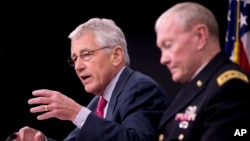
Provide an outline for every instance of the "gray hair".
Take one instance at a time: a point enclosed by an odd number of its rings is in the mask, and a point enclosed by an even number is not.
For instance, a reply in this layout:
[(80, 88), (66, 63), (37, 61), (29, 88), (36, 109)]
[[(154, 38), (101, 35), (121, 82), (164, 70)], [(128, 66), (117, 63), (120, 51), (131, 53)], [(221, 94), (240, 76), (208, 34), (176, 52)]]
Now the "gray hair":
[(157, 20), (156, 27), (158, 23), (162, 18), (163, 18), (165, 14), (172, 14), (170, 15), (176, 14), (180, 20), (179, 20), (183, 25), (186, 31), (190, 29), (195, 25), (199, 23), (205, 24), (207, 27), (211, 36), (216, 38), (219, 39), (219, 29), (218, 24), (214, 15), (210, 10), (202, 5), (199, 4), (194, 2), (183, 2), (175, 5), (162, 14), (162, 15), (158, 21)]
[(86, 22), (82, 24), (81, 24), (77, 27), (69, 34), (68, 38), (72, 39), (76, 39), (80, 37), (86, 33), (86, 32), (90, 31), (94, 33), (96, 38), (96, 42), (99, 46), (104, 47), (114, 47), (119, 45), (120, 46), (123, 48), (124, 55), (123, 57), (127, 66), (130, 64), (130, 59), (128, 53), (127, 47), (127, 43), (123, 31), (117, 26), (113, 20), (104, 18), (93, 18), (91, 19), (90, 19)]

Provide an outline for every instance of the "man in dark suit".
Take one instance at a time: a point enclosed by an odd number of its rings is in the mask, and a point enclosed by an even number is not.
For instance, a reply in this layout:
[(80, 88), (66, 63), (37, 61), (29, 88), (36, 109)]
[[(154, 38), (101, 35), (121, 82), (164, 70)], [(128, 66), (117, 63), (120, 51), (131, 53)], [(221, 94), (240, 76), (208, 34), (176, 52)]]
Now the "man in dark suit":
[(189, 2), (183, 2), (175, 5), (162, 14), (157, 20), (155, 24), (155, 29), (157, 36), (157, 45), (161, 51), (161, 64), (166, 66), (172, 74), (172, 80), (183, 84), (183, 86), (161, 119), (159, 127), (159, 141), (176, 141), (178, 140), (189, 141), (249, 141), (250, 137), (249, 133), (250, 129), (250, 78), (249, 74), (243, 70), (236, 64), (231, 61), (220, 48), (219, 37), (219, 31), (217, 22), (212, 12), (200, 4)]
[[(169, 102), (162, 88), (150, 77), (129, 68), (129, 57), (125, 37), (121, 29), (110, 19), (105, 19), (93, 18), (77, 27), (69, 36), (71, 40), (71, 56), (68, 61), (70, 65), (74, 66), (76, 73), (84, 86), (86, 92), (92, 93), (96, 96), (86, 108), (73, 100), (59, 92), (46, 89), (36, 90), (31, 93), (36, 97), (30, 99), (28, 102), (31, 105), (37, 105), (29, 110), (33, 113), (45, 112), (38, 116), (38, 120), (43, 120), (54, 117), (63, 120), (70, 120), (76, 125), (76, 129), (71, 132), (64, 140), (67, 141), (129, 141), (151, 141), (157, 139), (157, 130), (160, 119), (164, 111), (168, 106)], [(42, 132), (27, 126), (14, 133), (17, 135), (16, 139), (20, 141), (25, 141), (30, 140), (35, 141), (54, 140), (46, 137)], [(100, 98), (103, 98), (108, 102), (104, 108), (104, 114), (102, 118), (95, 113)]]

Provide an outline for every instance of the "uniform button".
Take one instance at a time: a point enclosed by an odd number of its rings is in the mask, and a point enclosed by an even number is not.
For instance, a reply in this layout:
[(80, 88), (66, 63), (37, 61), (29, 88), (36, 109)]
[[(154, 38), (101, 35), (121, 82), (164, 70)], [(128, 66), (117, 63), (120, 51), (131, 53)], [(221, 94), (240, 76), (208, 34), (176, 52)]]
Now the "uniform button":
[(201, 87), (203, 84), (201, 80), (198, 80), (196, 83), (198, 87)]
[(184, 139), (184, 135), (182, 134), (181, 133), (178, 137), (178, 140), (181, 141)]
[(164, 137), (164, 135), (162, 134), (160, 134), (158, 139), (159, 141), (163, 141)]

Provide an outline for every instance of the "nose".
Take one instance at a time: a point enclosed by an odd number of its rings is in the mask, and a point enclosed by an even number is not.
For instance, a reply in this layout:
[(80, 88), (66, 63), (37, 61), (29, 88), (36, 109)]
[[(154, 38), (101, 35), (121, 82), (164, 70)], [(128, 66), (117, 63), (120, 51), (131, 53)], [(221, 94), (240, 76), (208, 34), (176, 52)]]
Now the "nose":
[(81, 71), (86, 68), (86, 66), (84, 62), (85, 61), (83, 61), (79, 58), (77, 58), (74, 65), (76, 71)]
[(163, 66), (164, 65), (168, 64), (170, 60), (169, 55), (166, 54), (168, 53), (162, 52), (161, 55), (160, 62)]

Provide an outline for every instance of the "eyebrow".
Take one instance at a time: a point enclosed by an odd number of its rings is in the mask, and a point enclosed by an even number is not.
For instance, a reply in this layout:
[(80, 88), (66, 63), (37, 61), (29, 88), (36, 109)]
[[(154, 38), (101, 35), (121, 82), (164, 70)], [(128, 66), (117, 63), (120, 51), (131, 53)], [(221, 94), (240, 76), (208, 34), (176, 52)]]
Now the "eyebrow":
[[(81, 49), (79, 53), (80, 54), (84, 53), (82, 52), (91, 51), (87, 48), (83, 49)], [(70, 55), (72, 56), (78, 56), (74, 53), (72, 54)]]

